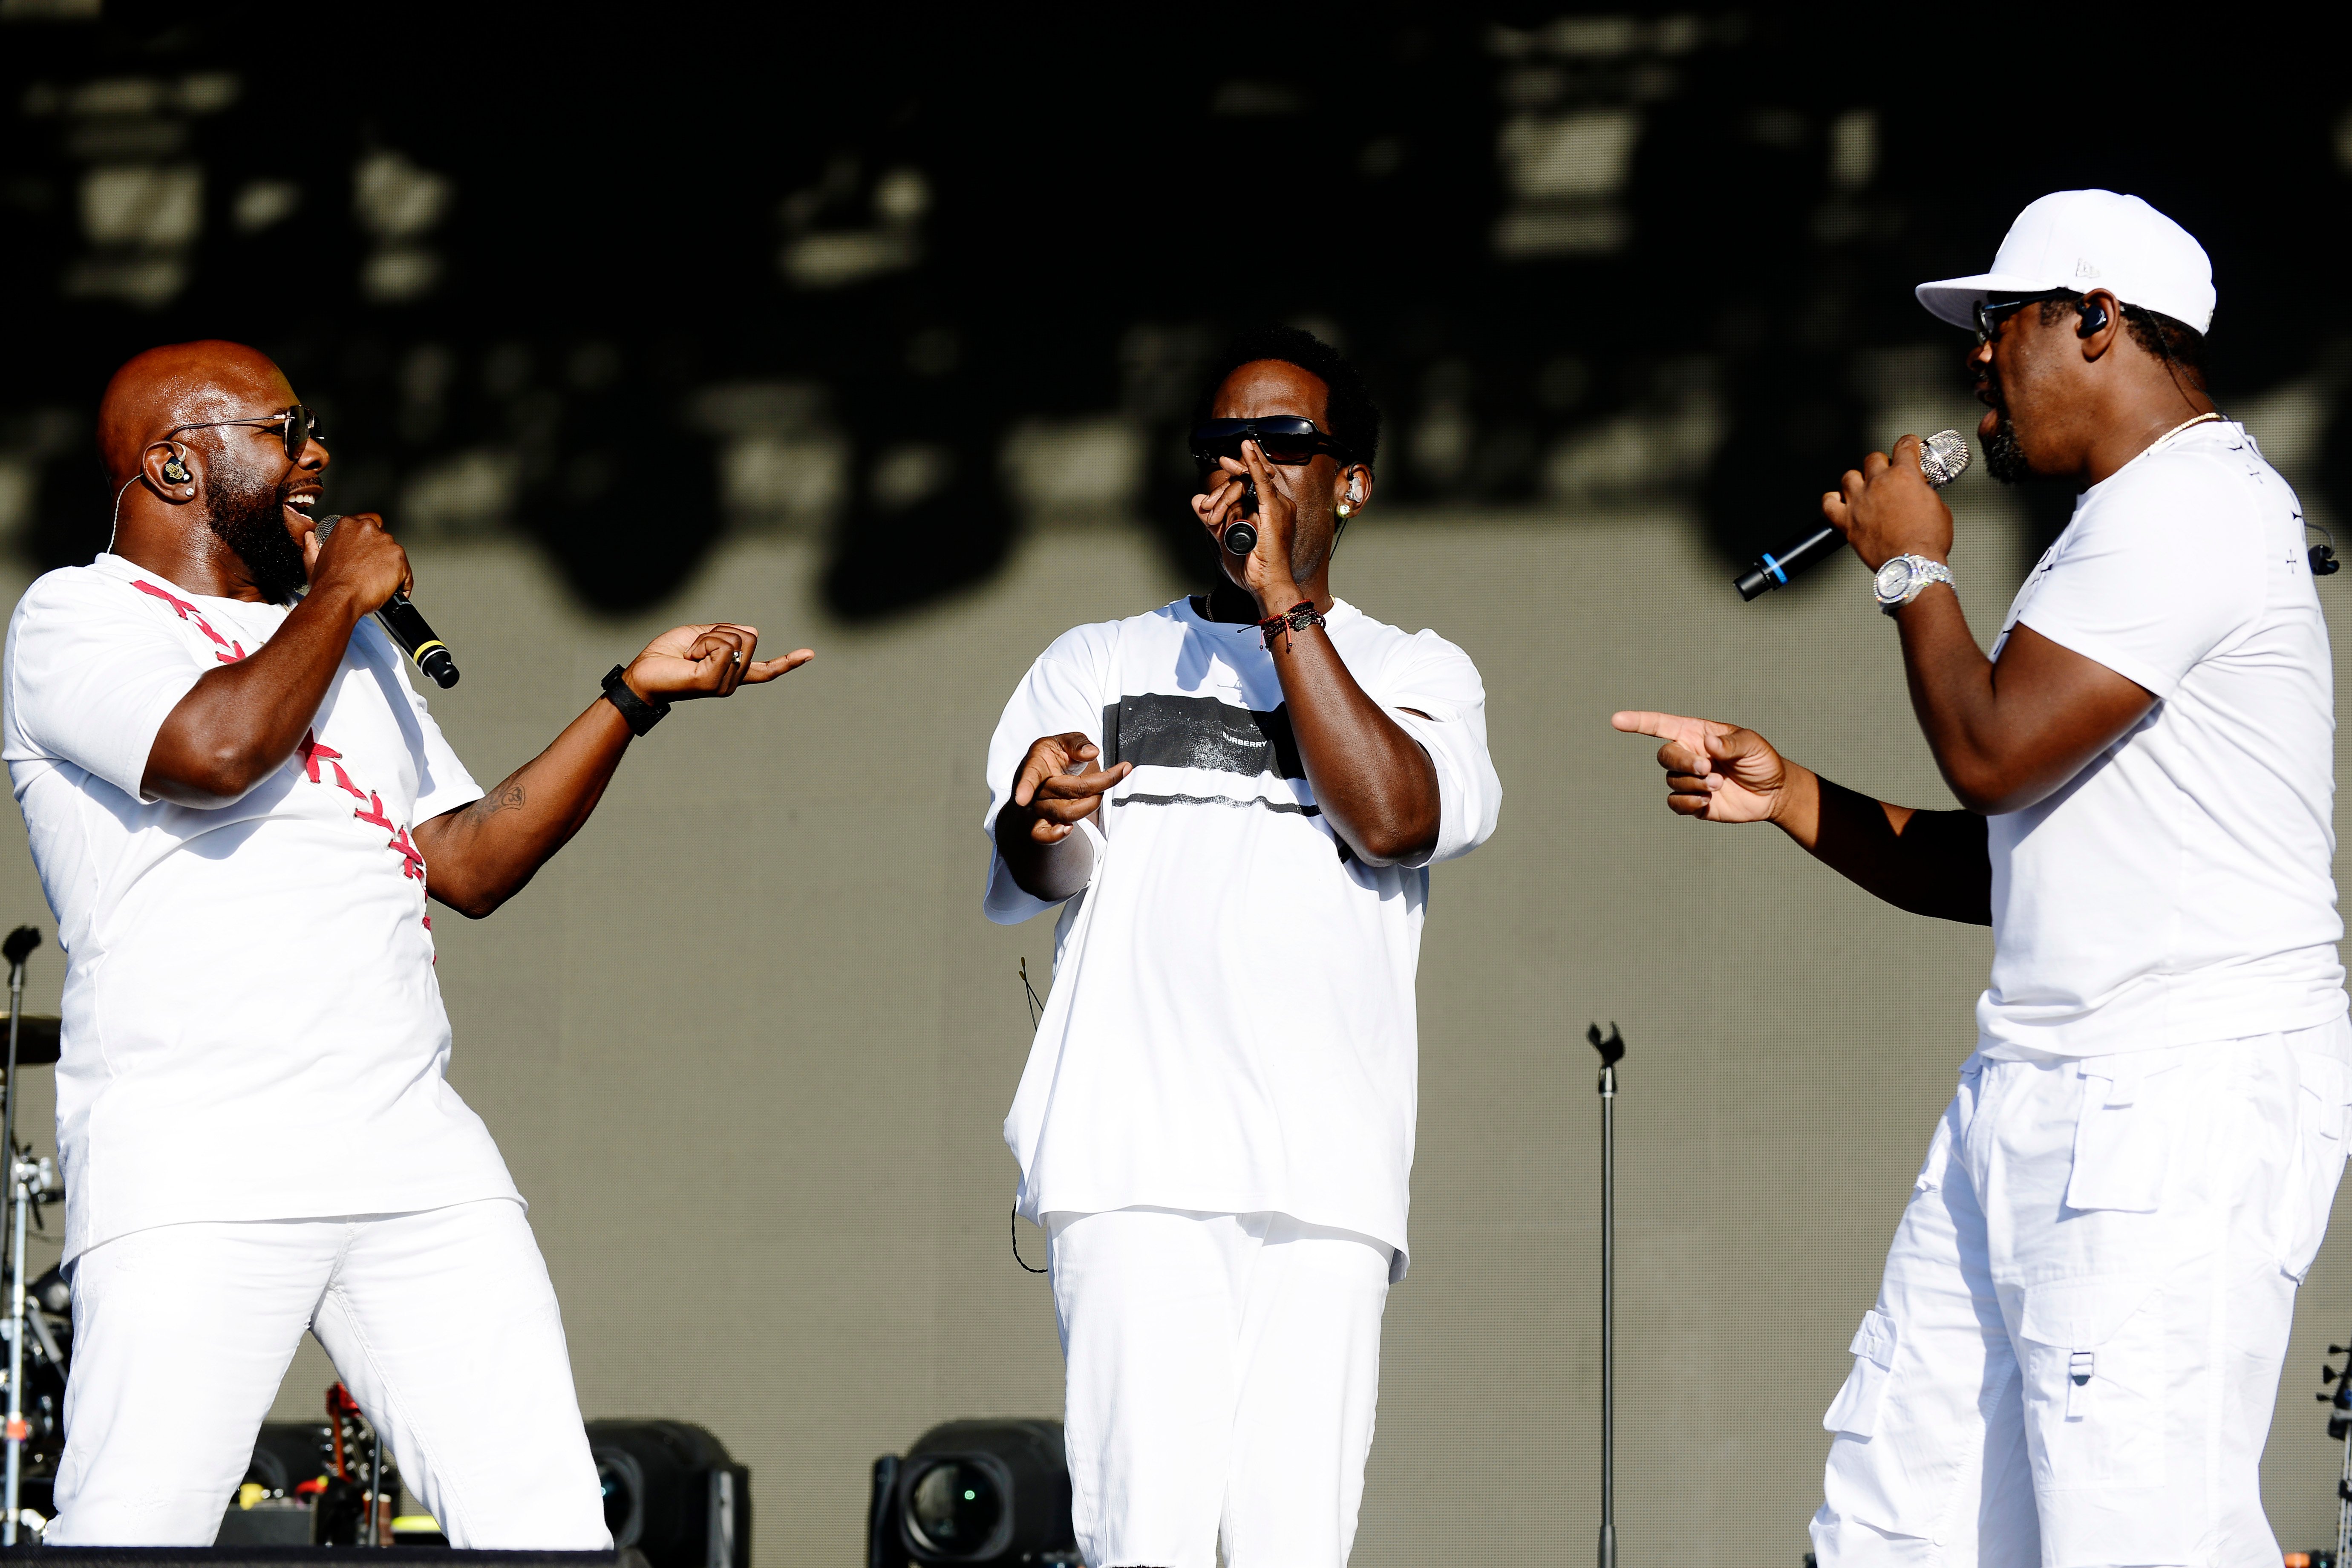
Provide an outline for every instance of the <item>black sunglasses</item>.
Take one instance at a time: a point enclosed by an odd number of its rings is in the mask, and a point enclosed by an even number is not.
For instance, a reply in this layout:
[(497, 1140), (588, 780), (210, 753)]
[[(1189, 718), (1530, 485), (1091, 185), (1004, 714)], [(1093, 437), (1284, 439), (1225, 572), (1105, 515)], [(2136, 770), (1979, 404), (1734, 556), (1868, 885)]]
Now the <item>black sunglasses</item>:
[(1347, 461), (1347, 450), (1318, 429), (1311, 420), (1302, 416), (1273, 416), (1261, 418), (1213, 420), (1196, 426), (1191, 434), (1191, 449), (1197, 467), (1203, 471), (1216, 468), (1223, 458), (1243, 460), (1242, 445), (1245, 439), (1256, 442), (1268, 463), (1282, 466), (1303, 466), (1320, 453), (1328, 452), (1343, 463)]
[(298, 403), (283, 413), (272, 416), (184, 425), (165, 433), (165, 440), (185, 430), (232, 426), (280, 426), (283, 446), (289, 461), (298, 460), (310, 439), (325, 440), (315, 414)]
[(1989, 343), (1998, 337), (2001, 326), (2009, 317), (2029, 305), (2057, 299), (2071, 299), (2075, 297), (2072, 289), (2058, 289), (1998, 300), (1978, 300), (1973, 309), (1979, 344)]

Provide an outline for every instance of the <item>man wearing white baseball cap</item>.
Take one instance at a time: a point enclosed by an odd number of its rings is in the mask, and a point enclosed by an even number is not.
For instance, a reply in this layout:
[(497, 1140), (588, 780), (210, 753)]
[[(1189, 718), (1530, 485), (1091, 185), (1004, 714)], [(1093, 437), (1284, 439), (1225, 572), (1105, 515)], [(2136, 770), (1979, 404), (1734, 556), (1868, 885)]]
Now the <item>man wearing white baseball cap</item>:
[[(2215, 299), (2206, 254), (2184, 230), (2137, 197), (2084, 190), (2046, 195), (2019, 216), (1988, 274), (1920, 285), (1927, 310), (1978, 334), (1971, 354), (1990, 470), (2072, 481), (2081, 492), (2073, 519), (2019, 592), (1989, 658), (1972, 640), (1948, 564), (1952, 516), (1922, 476), (1913, 436), (1847, 474), (1822, 509), (1874, 572), (1876, 599), (1897, 625), (1916, 719), (1963, 811), (1915, 811), (1846, 790), (1783, 758), (1753, 731), (1664, 714), (1621, 713), (1617, 727), (1658, 735), (1674, 810), (1709, 821), (1769, 821), (1876, 896), (1916, 912), (1993, 926), (1994, 965), (1977, 1010), (1978, 1037), (1897, 1228), (1878, 1299), (1853, 1341), (1853, 1368), (1823, 1422), (1834, 1435), (1813, 1540), (1822, 1564), (2240, 1565), (2281, 1559), (2261, 1504), (2258, 1477), (2297, 1287), (2317, 1250), (2344, 1162), (2352, 1061), (2333, 876), (2333, 668), (2297, 500), (2244, 430), (2213, 409), (2200, 367)], [(1900, 1006), (1902, 974), (1879, 977)]]

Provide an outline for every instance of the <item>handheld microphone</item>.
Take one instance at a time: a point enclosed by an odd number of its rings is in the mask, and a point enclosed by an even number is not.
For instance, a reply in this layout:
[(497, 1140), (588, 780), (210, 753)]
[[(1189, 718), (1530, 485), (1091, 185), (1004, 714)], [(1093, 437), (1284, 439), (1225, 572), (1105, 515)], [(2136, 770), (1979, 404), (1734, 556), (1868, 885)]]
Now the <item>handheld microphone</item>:
[[(397, 591), (374, 615), (379, 624), (420, 671), (443, 689), (457, 685), (460, 675), (447, 645), (438, 638), (404, 593)], [(341, 513), (319, 519), (313, 527), (322, 545), (341, 520)]]
[[(1832, 555), (1843, 544), (1843, 535), (1826, 523), (1763, 554), (1734, 582), (1744, 602), (1752, 601), (1765, 593), (1785, 585), (1794, 576)], [(1967, 468), (1972, 458), (1969, 447), (1958, 430), (1945, 429), (1922, 441), (1918, 462), (1930, 487), (1940, 489)]]
[[(1258, 538), (1258, 532), (1255, 525), (1245, 521), (1238, 521), (1229, 525), (1223, 537), (1223, 547), (1228, 552), (1236, 556), (1246, 556), (1254, 551)], [(1253, 476), (1243, 476), (1244, 493), (1236, 508), (1244, 518), (1255, 514), (1259, 504)]]

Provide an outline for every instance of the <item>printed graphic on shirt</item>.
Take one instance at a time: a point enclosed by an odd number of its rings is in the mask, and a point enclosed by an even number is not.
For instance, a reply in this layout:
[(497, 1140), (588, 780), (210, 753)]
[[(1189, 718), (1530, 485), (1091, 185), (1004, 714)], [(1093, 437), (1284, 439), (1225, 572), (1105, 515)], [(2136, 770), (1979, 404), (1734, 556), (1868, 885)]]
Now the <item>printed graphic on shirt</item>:
[[(1149, 693), (1127, 696), (1103, 710), (1103, 768), (1127, 762), (1138, 768), (1156, 766), (1220, 772), (1252, 780), (1267, 775), (1304, 781), (1306, 774), (1285, 704), (1269, 712), (1234, 706), (1213, 698)], [(1318, 816), (1314, 807), (1244, 798), (1129, 794), (1118, 797), (1122, 804), (1194, 804), (1257, 805)]]
[(161, 588), (143, 581), (135, 581), (131, 584), (134, 589), (163, 601), (172, 606), (182, 620), (193, 622), (217, 647), (230, 651), (215, 653), (215, 658), (223, 663), (237, 662), (247, 656), (240, 643), (223, 638), (192, 603), (181, 599)]
[(299, 751), (307, 780), (314, 784), (321, 782), (320, 763), (325, 762), (331, 769), (336, 785), (354, 797), (368, 802), (366, 808), (353, 808), (352, 816), (389, 831), (394, 836), (386, 846), (403, 858), (403, 876), (420, 881), (425, 880), (425, 861), (415, 848), (406, 827), (391, 821), (376, 791), (363, 791), (355, 785), (341, 764), (342, 753), (318, 742), (314, 731), (307, 732)]
[(1150, 693), (1125, 696), (1103, 711), (1104, 768), (1126, 761), (1139, 767), (1163, 766), (1227, 772), (1253, 777), (1264, 774), (1303, 780), (1306, 776), (1286, 705), (1266, 712), (1230, 705), (1212, 697), (1191, 697)]
[[(68, 1258), (128, 1232), (194, 1221), (408, 1212), (516, 1194), (487, 1130), (445, 1079), (452, 1030), (433, 971), (427, 857), (417, 826), (480, 794), (378, 626), (361, 622), (297, 752), (261, 786), (212, 808), (150, 797), (142, 788), (162, 726), (206, 673), (261, 649), (289, 617), (284, 606), (195, 593), (112, 554), (45, 575), (24, 594), (10, 619), (0, 740), (34, 861), (76, 974), (64, 992), (61, 1061), (54, 1070), (61, 1163), (70, 1173), (62, 1249)], [(268, 953), (320, 953), (314, 964), (268, 964)]]
[[(1104, 755), (1098, 765), (1107, 768), (1125, 761), (1139, 768), (1154, 766), (1222, 773), (1252, 782), (1266, 776), (1305, 781), (1305, 772), (1286, 705), (1265, 711), (1238, 707), (1213, 698), (1147, 693), (1127, 696), (1103, 710)], [(1276, 814), (1318, 819), (1323, 815), (1317, 805), (1267, 798), (1252, 791), (1229, 795), (1151, 792), (1129, 789), (1109, 796), (1111, 806), (1212, 806), (1238, 809), (1258, 808)], [(1342, 862), (1353, 861), (1353, 850), (1335, 834), (1332, 840)]]

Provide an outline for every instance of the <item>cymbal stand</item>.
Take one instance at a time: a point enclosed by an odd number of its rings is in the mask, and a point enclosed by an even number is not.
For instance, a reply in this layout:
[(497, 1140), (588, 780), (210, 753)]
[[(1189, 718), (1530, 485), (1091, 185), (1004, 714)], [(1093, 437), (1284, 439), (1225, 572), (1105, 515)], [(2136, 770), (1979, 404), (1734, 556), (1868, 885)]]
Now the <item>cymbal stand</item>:
[(23, 1412), (24, 1338), (26, 1332), (26, 1226), (29, 1195), (26, 1182), (37, 1170), (21, 1156), (14, 1134), (18, 1096), (17, 1064), (26, 960), (41, 941), (37, 928), (18, 927), (0, 945), (0, 954), (8, 963), (9, 1012), (5, 1079), (0, 1081), (0, 1094), (5, 1094), (5, 1110), (0, 1110), (0, 1137), (9, 1166), (12, 1237), (5, 1484), (5, 1496), (0, 1498), (0, 1546), (14, 1547), (18, 1542), (23, 1448), (30, 1431)]
[(1615, 1198), (1613, 1110), (1617, 1089), (1616, 1066), (1625, 1054), (1625, 1045), (1614, 1022), (1605, 1041), (1596, 1023), (1589, 1026), (1588, 1040), (1601, 1056), (1599, 1083), (1602, 1121), (1601, 1413), (1601, 1519), (1598, 1546), (1598, 1568), (1616, 1568), (1616, 1534), (1613, 1513), (1613, 1438), (1614, 1203)]

